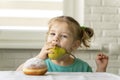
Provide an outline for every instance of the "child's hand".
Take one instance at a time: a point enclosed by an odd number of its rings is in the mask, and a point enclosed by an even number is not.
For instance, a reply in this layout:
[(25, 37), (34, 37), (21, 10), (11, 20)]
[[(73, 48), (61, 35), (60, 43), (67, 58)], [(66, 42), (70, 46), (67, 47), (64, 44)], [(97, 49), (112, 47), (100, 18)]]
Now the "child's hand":
[(40, 52), (36, 57), (37, 57), (44, 60), (45, 59), (48, 57), (48, 53), (51, 53), (51, 50), (50, 49), (54, 46), (52, 44), (48, 43), (46, 43), (43, 47)]
[(105, 55), (101, 53), (99, 54), (98, 54), (96, 58), (97, 70), (95, 71), (100, 72), (105, 72), (108, 64), (108, 56)]

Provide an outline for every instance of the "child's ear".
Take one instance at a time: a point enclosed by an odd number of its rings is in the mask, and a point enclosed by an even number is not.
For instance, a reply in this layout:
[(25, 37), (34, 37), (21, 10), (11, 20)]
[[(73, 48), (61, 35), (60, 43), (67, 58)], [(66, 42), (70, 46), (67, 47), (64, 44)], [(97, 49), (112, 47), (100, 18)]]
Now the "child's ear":
[(73, 50), (77, 49), (80, 45), (80, 41), (78, 40), (76, 40), (73, 44), (72, 48)]

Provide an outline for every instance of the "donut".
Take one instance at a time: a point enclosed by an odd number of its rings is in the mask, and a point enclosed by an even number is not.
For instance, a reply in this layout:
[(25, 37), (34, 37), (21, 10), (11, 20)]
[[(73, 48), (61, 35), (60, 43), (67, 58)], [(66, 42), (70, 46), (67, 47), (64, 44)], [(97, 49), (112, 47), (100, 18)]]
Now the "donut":
[(44, 75), (47, 71), (47, 66), (44, 61), (44, 60), (37, 58), (32, 58), (30, 59), (29, 59), (25, 62), (23, 66), (23, 70), (24, 74), (31, 75)]

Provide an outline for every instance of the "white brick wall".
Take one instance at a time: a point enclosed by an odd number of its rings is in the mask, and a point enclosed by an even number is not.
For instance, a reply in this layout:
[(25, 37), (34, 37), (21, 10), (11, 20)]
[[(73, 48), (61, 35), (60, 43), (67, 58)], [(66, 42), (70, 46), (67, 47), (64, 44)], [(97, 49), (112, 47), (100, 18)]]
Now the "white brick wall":
[(40, 50), (29, 50), (25, 49), (27, 50), (21, 49), (0, 49), (0, 70), (16, 70), (16, 69), (20, 64), (24, 62), (28, 59), (34, 56), (38, 53), (39, 53)]
[[(113, 53), (111, 53), (108, 51), (106, 50), (109, 50), (109, 47), (112, 44), (116, 44), (120, 45), (120, 0), (85, 0), (85, 25), (88, 26), (92, 27), (95, 31), (95, 35), (94, 40), (93, 42), (102, 46), (102, 47), (107, 46), (109, 46), (108, 47), (102, 50), (100, 50), (106, 52), (105, 54), (109, 56), (109, 62), (108, 66), (107, 71), (108, 72), (120, 75), (120, 53), (115, 53), (113, 50)], [(18, 50), (12, 49), (13, 50), (5, 49), (0, 49), (0, 70), (14, 70), (22, 63), (29, 58), (30, 58), (36, 55), (41, 50), (28, 50), (16, 49)], [(92, 67), (95, 72), (96, 67), (95, 62), (95, 56), (100, 52), (96, 50), (92, 51), (91, 50), (89, 51), (77, 51), (75, 55), (80, 58), (88, 62)], [(115, 52), (120, 52), (120, 50), (119, 50)]]
[(120, 7), (120, 1), (118, 0), (102, 0), (103, 5), (105, 6), (116, 7)]
[[(94, 43), (96, 43), (102, 45), (102, 47), (107, 46), (105, 45), (109, 46), (105, 49), (107, 49), (107, 52), (106, 52), (109, 57), (110, 60), (109, 63), (108, 67), (107, 72), (109, 72), (113, 73), (118, 74), (120, 75), (120, 47), (119, 49), (120, 41), (120, 1), (118, 0), (85, 0), (85, 25), (89, 26), (93, 28), (94, 28), (95, 32), (95, 38)], [(94, 57), (94, 54), (90, 54), (93, 55)], [(104, 50), (103, 50), (104, 52), (106, 51)]]

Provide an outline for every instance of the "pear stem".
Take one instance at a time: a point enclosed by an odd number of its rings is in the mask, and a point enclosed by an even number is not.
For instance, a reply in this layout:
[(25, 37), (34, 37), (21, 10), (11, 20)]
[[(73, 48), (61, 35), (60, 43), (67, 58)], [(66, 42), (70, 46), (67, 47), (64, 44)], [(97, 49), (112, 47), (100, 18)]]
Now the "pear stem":
[(75, 60), (76, 57), (72, 54), (67, 52), (67, 54), (68, 54), (74, 57)]

